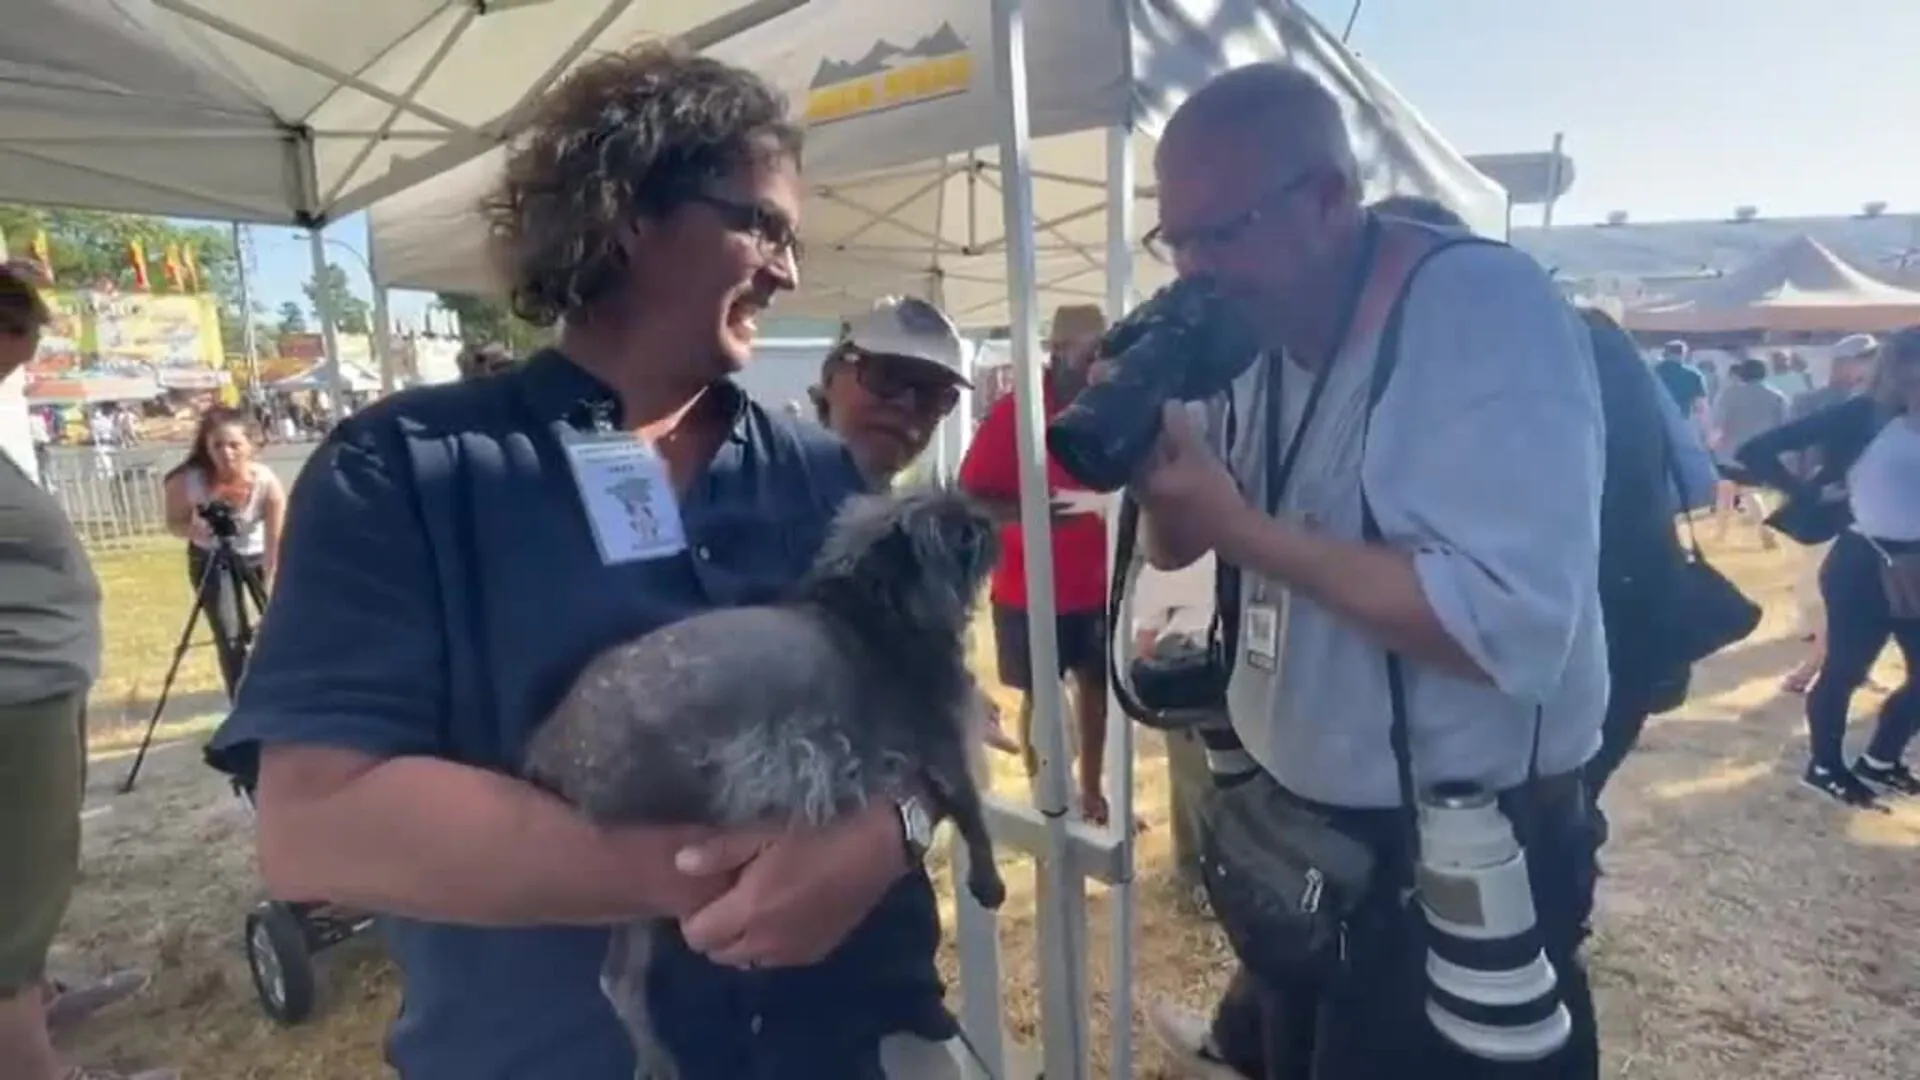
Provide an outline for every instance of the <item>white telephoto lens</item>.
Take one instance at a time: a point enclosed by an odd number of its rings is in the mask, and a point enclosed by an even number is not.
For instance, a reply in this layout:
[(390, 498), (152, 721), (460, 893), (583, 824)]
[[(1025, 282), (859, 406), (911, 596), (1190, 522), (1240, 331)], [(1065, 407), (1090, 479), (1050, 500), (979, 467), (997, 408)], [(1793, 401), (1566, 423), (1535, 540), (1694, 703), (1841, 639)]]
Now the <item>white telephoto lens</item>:
[(1428, 1016), (1442, 1036), (1469, 1053), (1489, 1061), (1520, 1062), (1543, 1059), (1560, 1049), (1571, 1036), (1571, 1018), (1558, 993), (1557, 974), (1542, 950), (1525, 856), (1492, 793), (1472, 784), (1442, 784), (1428, 790), (1420, 808), (1419, 896), (1428, 926)]

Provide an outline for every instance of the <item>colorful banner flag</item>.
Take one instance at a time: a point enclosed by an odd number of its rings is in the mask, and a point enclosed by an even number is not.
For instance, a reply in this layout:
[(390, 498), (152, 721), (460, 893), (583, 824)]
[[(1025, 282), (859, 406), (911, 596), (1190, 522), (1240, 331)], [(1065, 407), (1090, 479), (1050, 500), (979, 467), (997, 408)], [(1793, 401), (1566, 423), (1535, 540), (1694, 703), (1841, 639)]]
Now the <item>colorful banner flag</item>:
[(148, 270), (147, 255), (143, 244), (138, 238), (128, 242), (130, 260), (134, 275), (134, 285), (137, 290), (150, 291), (151, 287)]
[(178, 246), (169, 243), (164, 249), (163, 262), (163, 276), (168, 285), (175, 291), (185, 291), (184, 270)]
[(31, 253), (37, 262), (41, 265), (46, 284), (53, 284), (54, 280), (53, 262), (51, 257), (49, 239), (47, 234), (44, 230), (40, 230), (35, 233), (30, 246)]
[(182, 253), (185, 273), (189, 291), (197, 293), (201, 291), (201, 274), (196, 251), (192, 243), (184, 246)]

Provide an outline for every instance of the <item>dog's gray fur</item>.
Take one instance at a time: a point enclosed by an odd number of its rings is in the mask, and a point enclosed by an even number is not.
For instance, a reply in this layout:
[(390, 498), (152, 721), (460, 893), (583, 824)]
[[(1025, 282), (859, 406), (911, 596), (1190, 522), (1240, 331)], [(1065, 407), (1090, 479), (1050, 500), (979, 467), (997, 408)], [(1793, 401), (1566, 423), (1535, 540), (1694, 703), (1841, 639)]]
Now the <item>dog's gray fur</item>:
[[(562, 703), (529, 744), (526, 774), (602, 824), (823, 825), (878, 800), (920, 789), (955, 822), (968, 847), (969, 891), (990, 909), (1005, 899), (978, 789), (969, 768), (976, 690), (965, 664), (966, 640), (976, 598), (998, 554), (997, 528), (981, 507), (953, 489), (924, 488), (855, 498), (840, 512), (811, 571), (787, 603), (706, 612), (607, 650), (589, 662)], [(655, 1043), (644, 1015), (644, 967), (648, 946), (642, 924), (620, 934), (604, 980), (643, 1053), (643, 1075), (672, 1076), (671, 1063), (644, 1059)]]

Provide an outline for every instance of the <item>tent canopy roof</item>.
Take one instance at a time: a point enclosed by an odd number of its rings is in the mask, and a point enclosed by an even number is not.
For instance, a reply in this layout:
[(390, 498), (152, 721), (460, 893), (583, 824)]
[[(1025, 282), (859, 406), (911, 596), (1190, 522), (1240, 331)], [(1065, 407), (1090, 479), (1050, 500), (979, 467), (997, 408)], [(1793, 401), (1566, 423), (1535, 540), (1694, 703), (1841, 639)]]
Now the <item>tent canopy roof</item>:
[(1810, 236), (1802, 235), (1789, 240), (1725, 276), (1693, 285), (1666, 302), (1628, 313), (1630, 326), (1642, 330), (1704, 333), (1748, 330), (1845, 332), (1888, 329), (1920, 321), (1920, 293), (1888, 283), (1856, 267)]
[(678, 36), (704, 47), (804, 0), (328, 0), (324, 4), (259, 0), (9, 0), (0, 56), (0, 200), (310, 226), (342, 216), (496, 145), (528, 102), (584, 56), (650, 37)]
[[(936, 298), (965, 327), (996, 327), (1008, 323), (1005, 247), (997, 141), (1000, 118), (986, 0), (924, 0), (916, 4), (876, 4), (866, 0), (815, 0), (708, 51), (761, 73), (787, 91), (809, 122), (806, 164), (811, 193), (801, 228), (809, 250), (799, 294), (780, 300), (779, 313), (835, 317), (890, 292)], [(1483, 232), (1505, 235), (1506, 194), (1445, 143), (1404, 100), (1289, 0), (1052, 0), (1028, 5), (1026, 31), (1040, 300), (1043, 310), (1064, 302), (1100, 302), (1104, 294), (1108, 194), (1106, 129), (1131, 123), (1136, 177), (1150, 178), (1154, 135), (1184, 96), (1227, 67), (1277, 59), (1312, 70), (1341, 98), (1373, 197), (1395, 192), (1428, 195), (1452, 206)], [(497, 150), (372, 207), (372, 243), (382, 280), (394, 286), (484, 294), (498, 291), (476, 207), (500, 173), (505, 153)], [(1135, 241), (1154, 221), (1152, 188), (1136, 183)], [(1144, 291), (1165, 281), (1168, 270), (1138, 258), (1135, 282)]]

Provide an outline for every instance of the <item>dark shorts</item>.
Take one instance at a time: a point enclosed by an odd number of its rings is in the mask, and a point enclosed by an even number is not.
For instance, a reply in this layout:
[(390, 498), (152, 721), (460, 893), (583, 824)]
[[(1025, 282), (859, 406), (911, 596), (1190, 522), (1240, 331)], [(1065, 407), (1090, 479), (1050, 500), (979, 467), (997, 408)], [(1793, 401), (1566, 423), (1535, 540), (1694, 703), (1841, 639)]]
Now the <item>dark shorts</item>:
[[(1107, 643), (1106, 621), (1103, 611), (1065, 612), (1056, 616), (1056, 629), (1059, 675), (1069, 672), (1088, 673), (1096, 677), (1104, 674)], [(1002, 685), (1025, 692), (1032, 688), (1029, 628), (1029, 613), (1024, 610), (994, 604), (993, 613), (997, 666)]]
[(85, 773), (83, 693), (21, 705), (0, 705), (0, 999), (39, 985), (51, 945), (63, 917), (78, 874), (81, 833), (80, 817)]

